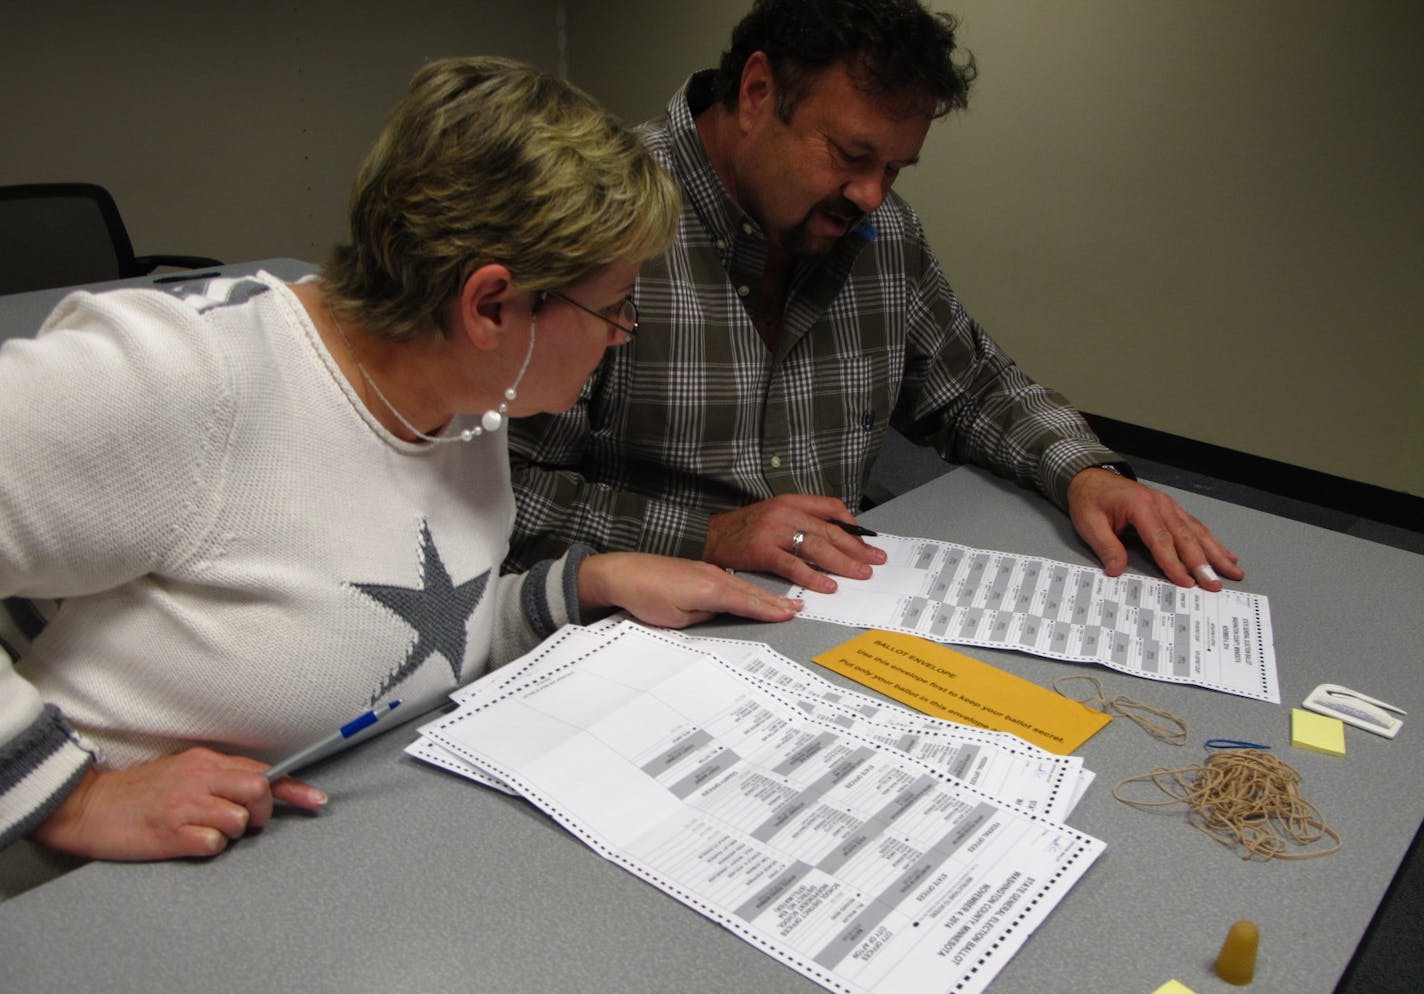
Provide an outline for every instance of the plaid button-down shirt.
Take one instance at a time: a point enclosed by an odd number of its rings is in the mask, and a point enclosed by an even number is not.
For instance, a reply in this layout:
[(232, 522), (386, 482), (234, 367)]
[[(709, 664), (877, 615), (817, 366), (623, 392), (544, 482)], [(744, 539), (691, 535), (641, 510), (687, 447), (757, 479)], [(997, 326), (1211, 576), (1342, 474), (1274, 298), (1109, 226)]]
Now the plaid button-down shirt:
[(857, 509), (888, 425), (956, 462), (976, 463), (1039, 490), (1064, 507), (1068, 483), (1080, 469), (1117, 459), (1062, 397), (1025, 376), (961, 307), (929, 246), (917, 214), (894, 193), (822, 261), (798, 264), (791, 276), (776, 349), (770, 350), (753, 324), (768, 246), (761, 228), (730, 199), (699, 139), (693, 116), (711, 101), (709, 73), (696, 74), (671, 100), (666, 117), (643, 128), (643, 139), (682, 186), (685, 205), (672, 249), (641, 268), (636, 289), (640, 332), (629, 344), (610, 350), (571, 412), (511, 422), (510, 445), (518, 512), (509, 568), (524, 568), (581, 540), (601, 550), (638, 550), (700, 558), (710, 515), (785, 493), (828, 494)]

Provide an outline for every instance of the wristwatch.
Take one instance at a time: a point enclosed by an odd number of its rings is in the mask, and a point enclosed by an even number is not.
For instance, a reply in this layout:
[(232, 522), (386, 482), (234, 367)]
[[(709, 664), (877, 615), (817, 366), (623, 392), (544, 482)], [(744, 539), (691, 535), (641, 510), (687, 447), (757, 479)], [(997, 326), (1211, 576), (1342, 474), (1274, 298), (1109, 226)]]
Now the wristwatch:
[(1137, 475), (1129, 463), (1122, 461), (1098, 464), (1091, 468), (1098, 468), (1132, 480), (1137, 480)]

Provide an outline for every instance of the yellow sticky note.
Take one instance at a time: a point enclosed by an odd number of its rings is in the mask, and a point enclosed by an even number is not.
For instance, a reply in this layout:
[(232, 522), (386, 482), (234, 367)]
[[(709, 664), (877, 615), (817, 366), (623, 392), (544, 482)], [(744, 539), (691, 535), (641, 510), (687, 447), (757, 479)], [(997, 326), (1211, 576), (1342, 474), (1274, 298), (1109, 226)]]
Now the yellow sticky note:
[(1339, 719), (1294, 707), (1292, 711), (1292, 746), (1335, 756), (1345, 756), (1344, 724)]
[(1192, 990), (1173, 978), (1155, 990), (1152, 994), (1195, 994)]
[(914, 636), (871, 630), (814, 658), (817, 663), (919, 711), (943, 719), (977, 727), (1010, 732), (1049, 751), (1067, 755), (1112, 720), (1109, 715), (937, 643)]

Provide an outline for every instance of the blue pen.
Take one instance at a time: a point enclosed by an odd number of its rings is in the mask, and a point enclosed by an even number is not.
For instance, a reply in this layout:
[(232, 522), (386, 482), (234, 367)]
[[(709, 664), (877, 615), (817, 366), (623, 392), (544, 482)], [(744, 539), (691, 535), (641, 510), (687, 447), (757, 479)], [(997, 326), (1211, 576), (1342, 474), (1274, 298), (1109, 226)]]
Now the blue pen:
[(383, 709), (367, 711), (342, 726), (334, 733), (288, 757), (268, 769), (265, 774), (266, 778), (270, 782), (319, 758), (341, 743), (379, 721), (400, 704), (400, 700), (394, 700), (387, 703)]

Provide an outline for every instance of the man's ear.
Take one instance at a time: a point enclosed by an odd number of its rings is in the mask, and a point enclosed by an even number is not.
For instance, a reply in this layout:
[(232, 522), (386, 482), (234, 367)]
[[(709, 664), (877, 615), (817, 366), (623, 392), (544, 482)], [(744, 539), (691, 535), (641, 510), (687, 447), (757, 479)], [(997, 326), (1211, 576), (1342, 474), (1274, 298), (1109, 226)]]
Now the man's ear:
[(516, 291), (510, 271), (502, 264), (491, 263), (478, 267), (466, 279), (457, 302), (450, 333), (463, 333), (477, 349), (492, 350), (498, 347), (501, 333), (507, 330), (514, 316), (512, 310), (521, 295)]
[(769, 57), (765, 52), (758, 51), (749, 56), (743, 67), (738, 94), (737, 114), (743, 132), (749, 131), (761, 115), (775, 112), (775, 84)]

